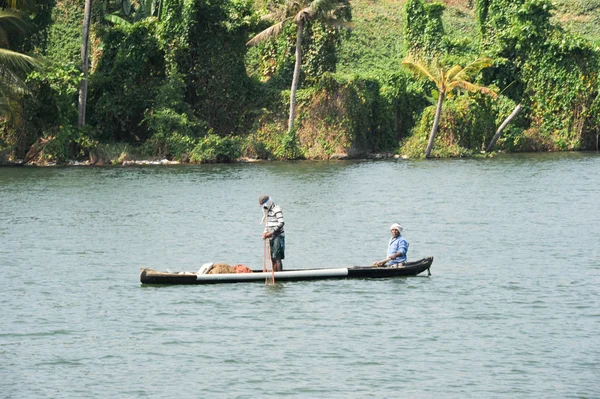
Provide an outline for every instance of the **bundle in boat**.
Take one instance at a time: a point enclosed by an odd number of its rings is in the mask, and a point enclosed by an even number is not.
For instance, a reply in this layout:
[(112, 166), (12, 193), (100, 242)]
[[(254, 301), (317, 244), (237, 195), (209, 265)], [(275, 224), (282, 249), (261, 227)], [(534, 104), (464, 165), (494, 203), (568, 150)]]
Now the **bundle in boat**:
[(254, 272), (249, 267), (242, 264), (238, 264), (234, 266), (229, 265), (224, 263), (215, 263), (213, 264), (206, 264), (201, 267), (197, 274), (212, 274), (249, 273)]
[(237, 273), (236, 269), (233, 267), (227, 264), (223, 263), (215, 263), (212, 268), (208, 271), (208, 274), (222, 274)]

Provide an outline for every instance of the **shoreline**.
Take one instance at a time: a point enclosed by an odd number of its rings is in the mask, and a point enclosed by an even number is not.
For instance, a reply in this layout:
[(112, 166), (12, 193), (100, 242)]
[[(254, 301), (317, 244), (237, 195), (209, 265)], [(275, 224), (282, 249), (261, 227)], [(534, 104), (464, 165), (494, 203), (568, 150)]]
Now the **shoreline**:
[[(99, 162), (93, 163), (88, 160), (70, 160), (64, 163), (49, 162), (45, 163), (37, 163), (33, 162), (25, 163), (21, 160), (13, 162), (8, 162), (0, 163), (0, 168), (39, 167), (77, 167), (81, 166), (92, 167), (131, 166), (168, 166), (177, 165), (226, 164), (249, 163), (259, 163), (301, 161), (352, 161), (383, 160), (387, 159), (406, 160), (411, 159), (425, 160), (428, 158), (413, 158), (391, 153), (371, 153), (364, 156), (356, 157), (358, 156), (351, 157), (346, 154), (335, 154), (327, 159), (319, 158), (289, 159), (279, 160), (242, 157), (230, 162), (218, 162), (196, 163), (177, 161), (165, 159), (154, 159), (116, 160), (113, 162)], [(488, 153), (484, 152), (468, 156), (437, 158), (429, 158), (429, 160), (454, 159), (471, 159), (494, 158), (500, 155), (539, 154), (547, 154), (574, 153), (583, 154), (600, 152), (595, 150), (572, 150), (568, 151), (543, 151), (521, 152), (492, 152)]]
[[(135, 160), (129, 160), (109, 162), (92, 162), (88, 160), (70, 160), (64, 163), (49, 162), (45, 163), (37, 163), (33, 162), (25, 163), (21, 160), (13, 162), (0, 163), (0, 167), (43, 167), (66, 166), (94, 166), (98, 167), (109, 166), (150, 166), (173, 165), (200, 165), (201, 163), (184, 162), (165, 159), (137, 159)], [(351, 157), (346, 154), (335, 154), (326, 159), (296, 159), (278, 160), (242, 157), (230, 162), (211, 162), (203, 164), (250, 163), (256, 163), (280, 161), (332, 161), (355, 160), (401, 159), (408, 159), (397, 154), (389, 153), (375, 153), (360, 157)]]

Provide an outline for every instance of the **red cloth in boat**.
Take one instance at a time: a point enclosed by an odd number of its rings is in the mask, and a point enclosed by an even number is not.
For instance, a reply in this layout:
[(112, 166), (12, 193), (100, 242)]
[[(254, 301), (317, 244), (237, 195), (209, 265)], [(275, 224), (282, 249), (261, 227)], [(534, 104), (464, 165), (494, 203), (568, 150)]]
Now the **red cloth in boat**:
[(239, 264), (232, 267), (234, 268), (236, 273), (252, 273), (252, 270), (248, 267), (242, 264)]

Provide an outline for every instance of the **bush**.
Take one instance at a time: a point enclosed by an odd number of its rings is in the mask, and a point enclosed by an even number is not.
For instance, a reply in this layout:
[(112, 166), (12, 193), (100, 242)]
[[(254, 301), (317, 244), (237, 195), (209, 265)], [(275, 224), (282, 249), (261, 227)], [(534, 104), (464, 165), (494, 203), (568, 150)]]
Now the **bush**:
[(145, 120), (152, 135), (146, 142), (144, 146), (148, 154), (162, 158), (167, 158), (182, 161), (187, 161), (191, 153), (198, 143), (198, 138), (204, 136), (209, 130), (206, 123), (189, 118), (187, 114), (179, 113), (171, 109), (165, 108), (151, 113), (147, 116)]
[(264, 141), (260, 140), (257, 133), (255, 133), (245, 137), (242, 141), (241, 148), (241, 154), (242, 156), (254, 159), (268, 159), (273, 156), (268, 149), (267, 145)]
[(91, 109), (89, 123), (96, 127), (100, 139), (107, 141), (142, 142), (148, 137), (148, 131), (145, 119), (146, 110), (154, 108), (158, 91), (164, 80), (165, 73), (164, 56), (155, 35), (157, 27), (157, 20), (149, 19), (127, 26), (113, 27), (104, 38), (104, 50), (95, 72), (91, 75), (90, 82), (88, 110)]
[(48, 137), (48, 141), (44, 144), (41, 156), (44, 161), (49, 162), (64, 163), (71, 159), (79, 159), (87, 155), (96, 148), (98, 142), (90, 137), (88, 133), (69, 126), (62, 126), (56, 135)]
[[(433, 157), (459, 157), (477, 153), (484, 149), (495, 133), (497, 109), (495, 101), (488, 96), (479, 94), (472, 96), (465, 95), (447, 99), (444, 103), (438, 134), (434, 142)], [(430, 136), (435, 114), (435, 106), (431, 106), (425, 109), (418, 124), (413, 128), (412, 136), (400, 143), (400, 151), (403, 155), (411, 157), (423, 157)]]
[(190, 161), (194, 163), (209, 163), (232, 162), (241, 156), (241, 139), (229, 136), (221, 137), (212, 133), (200, 139), (198, 143), (191, 152)]

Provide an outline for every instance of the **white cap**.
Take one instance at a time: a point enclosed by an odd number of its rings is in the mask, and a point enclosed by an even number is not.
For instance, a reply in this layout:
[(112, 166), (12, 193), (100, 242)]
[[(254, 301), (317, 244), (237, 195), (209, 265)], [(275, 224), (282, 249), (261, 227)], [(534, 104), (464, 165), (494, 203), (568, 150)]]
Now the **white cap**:
[(401, 233), (403, 231), (403, 227), (399, 224), (397, 223), (395, 223), (391, 225), (390, 230), (390, 231), (394, 229), (396, 229)]

